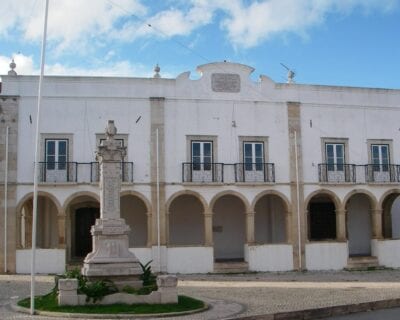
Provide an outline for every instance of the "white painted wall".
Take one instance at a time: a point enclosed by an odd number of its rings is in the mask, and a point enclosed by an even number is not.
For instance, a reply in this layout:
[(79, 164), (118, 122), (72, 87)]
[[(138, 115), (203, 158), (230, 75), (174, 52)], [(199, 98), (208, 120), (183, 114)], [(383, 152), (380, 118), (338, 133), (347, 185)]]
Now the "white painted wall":
[(286, 244), (275, 244), (273, 245), (257, 245), (245, 246), (246, 255), (249, 266), (249, 271), (288, 271), (293, 270), (293, 252), (292, 245)]
[[(65, 249), (36, 249), (36, 273), (41, 274), (57, 274), (65, 272)], [(26, 274), (31, 273), (31, 250), (16, 250), (16, 274)]]
[(400, 261), (399, 257), (400, 247), (400, 240), (375, 240), (375, 239), (371, 241), (372, 249), (372, 255), (378, 257), (379, 265), (391, 268), (400, 268)]
[(307, 243), (305, 247), (306, 269), (309, 270), (339, 270), (344, 268), (347, 266), (348, 252), (348, 247), (347, 243), (322, 242), (320, 243)]
[(167, 250), (167, 269), (168, 273), (205, 273), (212, 272), (214, 263), (213, 254), (213, 248), (209, 247), (169, 247)]

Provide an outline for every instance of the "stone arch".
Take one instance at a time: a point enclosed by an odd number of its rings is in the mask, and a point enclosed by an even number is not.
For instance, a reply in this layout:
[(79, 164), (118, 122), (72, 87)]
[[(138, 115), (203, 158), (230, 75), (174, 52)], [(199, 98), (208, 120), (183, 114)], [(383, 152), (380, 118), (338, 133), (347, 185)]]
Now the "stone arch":
[(201, 194), (195, 191), (185, 189), (187, 190), (183, 190), (176, 192), (169, 197), (166, 203), (166, 209), (168, 213), (171, 204), (176, 198), (182, 195), (191, 195), (197, 198), (201, 203), (204, 209), (204, 212), (207, 212), (207, 210), (209, 207), (207, 202)]
[(65, 228), (66, 240), (67, 258), (69, 261), (74, 260), (82, 260), (92, 249), (92, 237), (90, 231), (91, 226), (95, 224), (95, 220), (100, 217), (100, 204), (99, 195), (90, 191), (79, 191), (68, 196), (64, 202), (63, 206), (66, 216)]
[(363, 189), (355, 189), (347, 193), (343, 199), (343, 202), (342, 202), (344, 210), (346, 207), (346, 205), (349, 199), (353, 196), (357, 194), (362, 194), (366, 195), (369, 199), (371, 203), (371, 208), (372, 210), (379, 209), (378, 204), (378, 202), (374, 194), (367, 190)]
[(178, 246), (185, 245), (183, 246), (204, 245), (205, 243), (205, 214), (207, 211), (207, 205), (203, 197), (196, 192), (188, 190), (184, 190), (176, 193), (170, 197), (167, 203), (167, 237), (169, 245)]
[(377, 201), (375, 196), (367, 190), (361, 189), (354, 189), (345, 196), (343, 202), (343, 206), (346, 213), (346, 225), (349, 253), (350, 256), (371, 255), (371, 239), (378, 230), (381, 234), (381, 212), (377, 210)]
[(341, 207), (341, 202), (339, 197), (333, 191), (326, 189), (319, 189), (309, 194), (305, 201), (305, 208), (307, 215), (307, 230), (308, 240), (315, 241), (334, 240), (338, 238), (338, 231), (340, 227), (338, 224), (338, 212)]
[(71, 203), (76, 199), (80, 197), (86, 196), (94, 199), (99, 202), (100, 202), (100, 197), (97, 193), (89, 191), (78, 191), (80, 192), (76, 192), (68, 196), (65, 200), (63, 206), (64, 212), (66, 212), (66, 210)]
[(249, 212), (251, 212), (251, 208), (252, 208), (247, 198), (242, 194), (236, 191), (232, 190), (227, 190), (220, 192), (213, 197), (210, 202), (210, 204), (209, 206), (212, 211), (214, 210), (215, 203), (221, 198), (228, 195), (234, 196), (240, 199), (244, 205), (245, 207), (246, 213)]
[(332, 191), (327, 189), (318, 189), (308, 195), (305, 200), (305, 208), (308, 208), (309, 206), (310, 200), (316, 196), (323, 195), (330, 197), (333, 202), (335, 206), (336, 210), (338, 210), (342, 207), (342, 203), (340, 199), (335, 192)]
[(278, 191), (274, 190), (265, 190), (267, 191), (263, 191), (256, 195), (251, 204), (251, 209), (254, 211), (256, 203), (257, 203), (259, 199), (267, 195), (275, 195), (281, 199), (285, 205), (285, 208), (288, 213), (290, 210), (290, 202), (288, 198), (282, 193)]
[(210, 203), (210, 207), (212, 212), (212, 222), (214, 253), (214, 257), (216, 261), (231, 260), (245, 260), (244, 250), (245, 244), (254, 242), (254, 214), (247, 199), (241, 194), (234, 191), (228, 190), (219, 193), (213, 197)]
[[(64, 245), (64, 234), (60, 229), (60, 225), (64, 217), (64, 212), (57, 198), (53, 194), (42, 191), (38, 191), (37, 208), (37, 231), (36, 244), (38, 248), (48, 249), (53, 248), (57, 248)], [(20, 199), (16, 208), (17, 230), (17, 247), (31, 247), (33, 211), (33, 194), (31, 191)]]
[(140, 193), (132, 190), (128, 190), (120, 193), (120, 213), (121, 217), (130, 228), (131, 229), (128, 235), (129, 239), (129, 247), (146, 247), (150, 245), (151, 241), (151, 206), (147, 198)]
[(381, 197), (378, 203), (378, 208), (377, 212), (382, 214), (382, 234), (383, 238), (388, 239), (399, 239), (400, 237), (400, 189), (391, 189), (385, 192)]
[(274, 190), (268, 190), (259, 193), (254, 199), (251, 205), (251, 207), (254, 213), (254, 242), (258, 244), (269, 244), (286, 243), (290, 242), (290, 232), (291, 220), (290, 205), (286, 196), (279, 192)]

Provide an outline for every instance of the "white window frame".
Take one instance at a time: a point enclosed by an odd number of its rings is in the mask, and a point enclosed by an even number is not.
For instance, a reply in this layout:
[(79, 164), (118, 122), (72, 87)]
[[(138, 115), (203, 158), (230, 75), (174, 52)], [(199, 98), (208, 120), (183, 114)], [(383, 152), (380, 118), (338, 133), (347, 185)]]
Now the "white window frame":
[[(327, 169), (329, 171), (344, 171), (344, 165), (346, 164), (345, 151), (345, 144), (343, 143), (338, 143), (326, 142), (325, 145), (325, 154)], [(328, 147), (332, 145), (332, 150), (333, 154), (332, 157), (329, 157), (328, 152)], [(338, 147), (342, 148), (341, 152), (341, 156), (338, 155)]]
[[(68, 157), (69, 142), (68, 139), (45, 139), (45, 156), (44, 154), (46, 165), (46, 170), (66, 170), (66, 167), (69, 160)], [(61, 142), (65, 142), (65, 154), (60, 154), (59, 150)], [(54, 143), (54, 154), (50, 155), (49, 152), (49, 143), (52, 143), (50, 142)], [(49, 161), (49, 157), (54, 157), (54, 161)]]
[[(191, 160), (194, 172), (195, 171), (211, 171), (212, 169), (213, 157), (213, 142), (211, 141), (199, 140), (192, 140), (191, 143)], [(199, 145), (199, 155), (194, 155), (194, 147), (195, 143)], [(209, 145), (209, 150), (210, 154), (209, 155), (205, 155), (205, 145)], [(200, 159), (198, 160), (200, 161), (195, 161), (195, 157)], [(201, 164), (198, 167), (197, 164)]]
[[(243, 159), (244, 167), (245, 171), (263, 171), (264, 167), (265, 160), (264, 159), (264, 142), (262, 141), (257, 142), (253, 141), (243, 141)], [(251, 147), (251, 154), (249, 155), (246, 154), (246, 145), (250, 145)], [(257, 155), (256, 152), (256, 147), (257, 145), (261, 146), (261, 155)], [(249, 162), (246, 160), (250, 159), (251, 161)], [(261, 162), (257, 160), (261, 159)]]

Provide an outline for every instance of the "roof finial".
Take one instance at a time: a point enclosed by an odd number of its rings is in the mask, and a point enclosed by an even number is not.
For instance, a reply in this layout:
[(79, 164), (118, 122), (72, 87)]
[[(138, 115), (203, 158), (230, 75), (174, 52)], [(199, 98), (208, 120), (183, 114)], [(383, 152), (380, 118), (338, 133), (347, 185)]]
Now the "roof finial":
[(155, 73), (153, 77), (156, 78), (161, 78), (160, 74), (159, 71), (160, 73), (160, 68), (158, 64), (158, 62), (154, 68), (154, 71)]
[(8, 75), (16, 76), (17, 74), (15, 70), (14, 70), (16, 67), (16, 63), (14, 61), (14, 57), (9, 65), (11, 69), (11, 70), (8, 71)]

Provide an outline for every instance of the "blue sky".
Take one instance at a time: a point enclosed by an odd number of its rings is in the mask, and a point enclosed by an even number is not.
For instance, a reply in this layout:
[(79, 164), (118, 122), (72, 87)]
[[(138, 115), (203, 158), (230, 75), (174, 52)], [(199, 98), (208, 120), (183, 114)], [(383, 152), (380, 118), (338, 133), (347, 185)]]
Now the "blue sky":
[[(301, 83), (392, 88), (400, 89), (400, 0), (220, 0), (156, 0), (152, 1), (136, 0), (100, 0), (92, 1), (70, 0), (50, 0), (46, 62), (45, 74), (148, 77), (152, 76), (154, 64), (159, 63), (163, 77), (175, 77), (184, 71), (193, 71), (194, 77), (196, 66), (210, 62), (226, 60), (246, 64), (255, 67), (254, 80), (261, 74), (267, 75), (277, 82), (285, 82), (286, 72), (281, 62), (296, 71), (296, 82)], [(10, 60), (14, 56), (19, 74), (38, 74), (44, 7), (45, 0), (2, 0), (3, 16), (0, 20), (0, 74), (6, 74)]]

